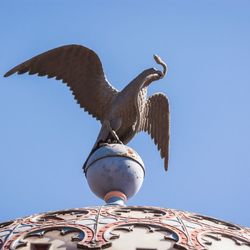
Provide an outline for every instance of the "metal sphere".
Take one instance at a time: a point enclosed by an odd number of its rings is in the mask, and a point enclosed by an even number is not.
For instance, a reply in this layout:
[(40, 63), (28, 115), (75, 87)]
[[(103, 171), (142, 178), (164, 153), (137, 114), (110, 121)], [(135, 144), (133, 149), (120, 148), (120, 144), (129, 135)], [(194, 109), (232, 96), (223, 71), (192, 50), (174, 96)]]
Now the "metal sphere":
[(91, 190), (99, 197), (107, 202), (111, 197), (112, 199), (112, 194), (116, 196), (120, 193), (123, 197), (122, 198), (124, 201), (130, 198), (137, 193), (143, 183), (145, 171), (144, 168), (144, 164), (138, 153), (131, 148), (125, 145), (119, 144), (103, 144), (105, 145), (96, 150), (90, 157), (87, 162), (85, 172), (86, 170), (86, 177)]

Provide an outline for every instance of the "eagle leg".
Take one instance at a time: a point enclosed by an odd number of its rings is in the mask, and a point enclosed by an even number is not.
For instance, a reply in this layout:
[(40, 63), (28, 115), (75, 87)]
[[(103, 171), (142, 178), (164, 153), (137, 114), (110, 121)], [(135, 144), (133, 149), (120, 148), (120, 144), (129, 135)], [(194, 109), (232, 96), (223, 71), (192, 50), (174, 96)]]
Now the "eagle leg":
[[(109, 121), (108, 120), (104, 120), (106, 121), (103, 121), (102, 126), (96, 141), (92, 149), (85, 162), (83, 166), (83, 169), (86, 176), (86, 165), (90, 157), (102, 144), (109, 143), (116, 143), (123, 144), (116, 133), (112, 128)], [(112, 140), (108, 138), (109, 134), (111, 134), (114, 138), (115, 140), (112, 141)]]
[(109, 121), (105, 120), (103, 123), (103, 126), (107, 126), (106, 127), (109, 132), (113, 137), (117, 143), (122, 144), (123, 144), (121, 140), (119, 138), (116, 132), (115, 133), (115, 129), (114, 131), (111, 126)]

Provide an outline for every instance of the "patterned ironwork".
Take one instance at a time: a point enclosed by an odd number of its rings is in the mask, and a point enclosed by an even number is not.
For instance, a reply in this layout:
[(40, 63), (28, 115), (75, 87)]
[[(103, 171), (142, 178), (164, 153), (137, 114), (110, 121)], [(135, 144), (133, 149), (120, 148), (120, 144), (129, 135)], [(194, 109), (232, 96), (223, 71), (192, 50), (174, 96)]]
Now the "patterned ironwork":
[[(123, 233), (132, 234), (137, 229), (143, 229), (147, 235), (156, 233), (160, 235), (162, 245), (171, 242), (173, 249), (194, 250), (205, 250), (217, 242), (223, 239), (230, 240), (231, 244), (235, 244), (235, 247), (246, 247), (250, 249), (250, 229), (205, 216), (195, 214), (176, 210), (154, 207), (128, 206), (130, 207), (116, 206), (101, 206), (99, 207), (83, 208), (51, 212), (27, 217), (13, 221), (7, 222), (0, 224), (0, 249), (4, 250), (27, 249), (31, 249), (32, 244), (48, 244), (53, 245), (53, 249), (59, 249), (62, 245), (66, 246), (70, 246), (69, 249), (101, 249), (108, 248), (112, 249), (112, 245), (118, 240)], [(144, 241), (143, 237), (137, 240), (139, 243)]]

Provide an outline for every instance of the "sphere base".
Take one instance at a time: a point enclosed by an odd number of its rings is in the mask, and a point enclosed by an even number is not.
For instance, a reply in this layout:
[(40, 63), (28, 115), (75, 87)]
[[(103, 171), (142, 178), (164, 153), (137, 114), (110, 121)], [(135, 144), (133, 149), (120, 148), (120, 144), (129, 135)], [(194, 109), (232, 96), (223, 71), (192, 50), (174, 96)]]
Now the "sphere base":
[(105, 196), (104, 199), (107, 205), (119, 205), (123, 206), (127, 200), (127, 198), (125, 194), (121, 192), (117, 191), (110, 191), (112, 192), (108, 192)]

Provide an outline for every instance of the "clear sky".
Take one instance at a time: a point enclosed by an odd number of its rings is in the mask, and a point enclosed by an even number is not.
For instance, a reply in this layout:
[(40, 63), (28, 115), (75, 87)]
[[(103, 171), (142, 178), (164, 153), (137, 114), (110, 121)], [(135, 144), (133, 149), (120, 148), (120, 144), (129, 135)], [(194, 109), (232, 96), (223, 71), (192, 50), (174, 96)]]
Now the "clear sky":
[[(96, 51), (101, 58), (107, 78), (119, 91), (133, 78), (144, 69), (157, 66), (154, 61), (152, 55), (157, 52), (169, 65), (169, 73), (164, 79), (150, 85), (149, 94), (161, 91), (168, 95), (171, 107), (171, 142), (169, 172), (164, 172), (163, 163), (156, 148), (147, 134), (139, 134), (129, 145), (138, 151), (146, 164), (146, 178), (143, 186), (138, 194), (127, 203), (131, 205), (147, 205), (167, 207), (190, 211), (212, 216), (246, 226), (250, 226), (250, 76), (250, 0), (190, 1), (173, 0), (151, 1), (144, 0), (108, 1), (24, 0), (20, 1), (2, 0), (0, 4), (0, 55), (0, 72), (1, 76), (12, 67), (35, 55), (61, 45), (72, 44), (82, 44)], [(31, 214), (60, 209), (99, 205), (104, 203), (90, 192), (81, 168), (96, 138), (100, 124), (78, 107), (66, 86), (54, 80), (25, 75), (15, 75), (9, 78), (0, 77), (0, 157), (1, 177), (0, 222)]]

